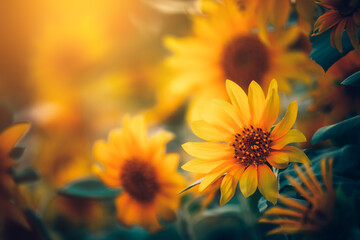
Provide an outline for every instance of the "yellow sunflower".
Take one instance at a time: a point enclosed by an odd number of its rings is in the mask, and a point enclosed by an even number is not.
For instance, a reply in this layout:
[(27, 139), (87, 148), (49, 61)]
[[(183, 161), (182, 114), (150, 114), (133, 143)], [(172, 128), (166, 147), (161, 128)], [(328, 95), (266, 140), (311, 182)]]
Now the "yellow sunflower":
[(277, 200), (278, 190), (278, 185), (276, 177), (270, 167), (282, 169), (287, 167), (290, 162), (311, 163), (303, 151), (293, 146), (286, 146), (290, 143), (307, 141), (305, 137), (299, 130), (291, 129), (297, 117), (297, 101), (290, 103), (283, 119), (273, 128), (272, 127), (277, 119), (279, 111), (279, 103), (278, 88), (276, 80), (271, 81), (266, 99), (260, 86), (254, 81), (249, 85), (248, 95), (234, 82), (226, 80), (226, 88), (232, 103), (221, 100), (215, 100), (202, 111), (203, 120), (192, 121), (192, 130), (199, 137), (210, 142), (189, 142), (182, 145), (185, 151), (196, 158), (181, 166), (184, 170), (206, 174), (199, 186), (199, 191), (203, 191), (210, 185), (226, 173), (221, 183), (221, 197), (220, 204), (223, 205), (233, 197), (238, 182), (242, 193), (246, 197), (252, 195), (258, 187), (265, 198), (275, 204)]
[(329, 10), (318, 18), (314, 25), (314, 31), (313, 35), (318, 35), (332, 28), (330, 38), (330, 42), (333, 47), (338, 49), (339, 53), (343, 51), (342, 46), (342, 36), (345, 29), (347, 34), (348, 35), (352, 45), (355, 49), (359, 47), (358, 30), (360, 23), (360, 5), (358, 1), (328, 0), (316, 0), (315, 2), (319, 5), (329, 9)]
[(147, 131), (144, 119), (141, 115), (131, 120), (127, 115), (123, 121), (123, 128), (112, 130), (109, 135), (109, 143), (101, 140), (97, 141), (94, 146), (94, 154), (96, 159), (105, 166), (105, 170), (101, 171), (97, 166), (96, 171), (105, 184), (111, 187), (121, 187), (124, 191), (116, 200), (116, 205), (118, 210), (117, 215), (118, 219), (124, 224), (128, 226), (135, 224), (141, 225), (150, 231), (155, 231), (161, 228), (157, 218), (162, 218), (169, 221), (175, 217), (175, 210), (179, 207), (180, 199), (178, 193), (183, 187), (185, 183), (183, 178), (177, 171), (179, 157), (176, 153), (165, 154), (165, 144), (172, 139), (173, 135), (165, 131), (160, 131), (150, 138), (147, 138)]
[(295, 164), (295, 169), (302, 182), (307, 187), (303, 187), (292, 177), (288, 176), (289, 182), (293, 185), (297, 192), (301, 194), (306, 200), (305, 204), (299, 202), (281, 195), (279, 195), (279, 199), (284, 205), (284, 207), (275, 206), (267, 210), (259, 221), (264, 223), (279, 224), (281, 226), (272, 230), (267, 234), (276, 234), (313, 233), (318, 232), (325, 227), (331, 222), (332, 218), (335, 201), (335, 195), (332, 180), (332, 166), (333, 160), (329, 159), (328, 167), (326, 167), (326, 160), (322, 159), (321, 166), (322, 176), (325, 189), (324, 189), (315, 177), (314, 173), (308, 165), (305, 164), (306, 174), (297, 166)]
[(301, 79), (308, 83), (310, 79), (309, 72), (313, 73), (314, 64), (303, 51), (290, 49), (294, 45), (302, 31), (296, 26), (276, 32), (268, 32), (266, 41), (254, 30), (257, 26), (254, 14), (249, 14), (239, 10), (239, 6), (234, 0), (226, 0), (221, 3), (213, 1), (203, 1), (203, 9), (205, 15), (193, 16), (193, 35), (180, 39), (168, 37), (163, 41), (173, 54), (167, 61), (168, 65), (176, 71), (176, 75), (168, 85), (159, 95), (159, 105), (163, 105), (164, 111), (177, 107), (193, 92), (192, 98), (196, 101), (198, 99), (210, 99), (215, 96), (221, 98), (226, 96), (223, 79), (230, 79), (246, 89), (251, 81), (255, 80), (263, 87), (267, 87), (271, 78), (277, 78), (280, 90), (290, 92), (291, 88), (289, 84), (290, 79)]

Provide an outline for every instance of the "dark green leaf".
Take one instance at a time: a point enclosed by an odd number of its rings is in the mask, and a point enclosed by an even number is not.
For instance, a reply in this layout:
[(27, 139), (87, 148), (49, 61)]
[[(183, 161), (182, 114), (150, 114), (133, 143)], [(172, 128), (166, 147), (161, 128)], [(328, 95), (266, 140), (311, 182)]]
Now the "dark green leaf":
[(113, 198), (120, 194), (121, 190), (119, 189), (111, 189), (106, 187), (99, 179), (92, 178), (88, 178), (86, 179), (82, 179), (71, 183), (58, 190), (58, 193), (64, 195), (76, 197), (96, 199), (104, 199)]
[(353, 86), (360, 87), (360, 71), (359, 71), (355, 73), (350, 76), (344, 80), (341, 84), (345, 85), (349, 85)]
[(16, 160), (21, 157), (24, 152), (25, 148), (21, 147), (16, 147), (12, 149), (9, 154), (9, 157), (15, 160)]
[[(344, 56), (353, 49), (353, 48), (347, 34), (346, 35), (345, 31), (342, 37), (343, 52), (341, 53), (335, 48), (331, 46), (330, 41), (330, 36), (332, 29), (329, 30), (317, 36), (314, 36), (310, 38), (313, 48), (309, 56), (317, 63), (326, 71), (337, 61)], [(360, 35), (360, 30), (357, 34)]]
[(14, 181), (17, 183), (21, 183), (35, 181), (39, 179), (39, 174), (35, 169), (31, 168), (28, 168), (23, 171), (14, 175)]
[(339, 123), (328, 126), (321, 128), (314, 134), (312, 139), (312, 143), (315, 144), (322, 141), (330, 139), (334, 141), (336, 143), (344, 144), (345, 143), (359, 143), (360, 131), (360, 115), (359, 115), (352, 118), (346, 120)]

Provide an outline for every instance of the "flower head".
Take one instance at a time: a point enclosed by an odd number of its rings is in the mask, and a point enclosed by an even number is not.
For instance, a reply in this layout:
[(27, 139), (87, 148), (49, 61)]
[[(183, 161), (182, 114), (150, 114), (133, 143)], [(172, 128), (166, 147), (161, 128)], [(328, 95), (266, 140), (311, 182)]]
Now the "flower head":
[(359, 44), (359, 40), (357, 35), (358, 29), (360, 25), (360, 7), (357, 1), (347, 0), (318, 0), (315, 2), (319, 5), (329, 9), (329, 10), (318, 18), (314, 25), (314, 35), (318, 35), (332, 28), (330, 38), (330, 42), (332, 46), (336, 48), (342, 53), (342, 36), (345, 29), (354, 48), (357, 48)]
[(242, 193), (246, 197), (250, 196), (259, 188), (260, 192), (270, 201), (275, 204), (277, 200), (278, 190), (278, 185), (276, 177), (270, 167), (281, 168), (286, 168), (290, 162), (310, 163), (308, 157), (299, 149), (293, 146), (286, 146), (290, 143), (306, 141), (304, 135), (296, 129), (290, 129), (296, 120), (297, 112), (297, 102), (291, 102), (284, 117), (273, 129), (272, 127), (277, 119), (279, 111), (279, 102), (278, 89), (276, 80), (271, 81), (266, 99), (261, 88), (255, 81), (251, 82), (247, 96), (243, 90), (234, 82), (227, 80), (226, 85), (227, 91), (232, 103), (221, 100), (214, 100), (202, 113), (203, 119), (192, 122), (192, 130), (199, 137), (210, 142), (189, 142), (182, 145), (185, 151), (196, 158), (181, 167), (188, 171), (206, 174), (199, 187), (199, 191), (202, 191), (226, 173), (221, 183), (221, 206), (233, 197), (238, 182)]
[(293, 177), (287, 176), (289, 182), (293, 185), (297, 192), (303, 196), (306, 200), (305, 204), (281, 195), (279, 195), (279, 199), (284, 205), (284, 207), (275, 206), (265, 211), (263, 218), (261, 218), (259, 222), (276, 224), (280, 224), (280, 227), (274, 229), (267, 234), (275, 234), (284, 233), (288, 234), (299, 233), (311, 233), (318, 232), (325, 227), (331, 222), (332, 218), (335, 201), (335, 195), (332, 180), (332, 165), (333, 161), (331, 158), (328, 162), (328, 167), (326, 167), (326, 160), (322, 159), (321, 166), (322, 176), (325, 189), (320, 185), (314, 174), (314, 173), (308, 165), (304, 165), (305, 167), (306, 173), (301, 170), (296, 164), (295, 169), (304, 186), (306, 187), (301, 186)]
[(120, 221), (128, 226), (135, 224), (140, 225), (151, 231), (157, 230), (161, 227), (158, 221), (158, 217), (169, 220), (175, 217), (174, 212), (179, 206), (180, 199), (177, 194), (185, 184), (184, 180), (182, 176), (176, 172), (178, 164), (179, 158), (178, 154), (165, 154), (165, 144), (174, 137), (169, 132), (161, 131), (150, 138), (147, 137), (147, 131), (144, 119), (142, 116), (131, 119), (127, 116), (123, 119), (123, 128), (112, 130), (109, 135), (109, 143), (101, 140), (97, 141), (94, 146), (94, 154), (97, 160), (104, 165), (105, 171), (96, 168), (99, 176), (109, 187), (121, 187), (124, 191), (116, 200), (116, 204), (118, 211), (117, 216)]
[(175, 76), (169, 84), (160, 91), (158, 107), (162, 106), (163, 112), (175, 109), (185, 101), (187, 97), (191, 96), (191, 104), (202, 100), (206, 101), (214, 97), (219, 98), (226, 98), (226, 91), (224, 87), (224, 79), (231, 79), (243, 88), (247, 88), (251, 81), (255, 80), (263, 87), (267, 87), (272, 77), (278, 80), (280, 91), (291, 92), (290, 80), (302, 79), (305, 83), (310, 81), (310, 73), (314, 73), (314, 65), (305, 53), (291, 48), (296, 42), (301, 33), (300, 28), (292, 27), (278, 31), (268, 32), (265, 40), (258, 31), (253, 31), (257, 27), (255, 15), (251, 9), (254, 4), (247, 3), (247, 11), (242, 11), (238, 1), (226, 0), (221, 2), (211, 1), (202, 1), (202, 7), (205, 14), (193, 17), (193, 34), (181, 39), (168, 36), (163, 43), (175, 54), (169, 58), (167, 62), (170, 67), (175, 70)]

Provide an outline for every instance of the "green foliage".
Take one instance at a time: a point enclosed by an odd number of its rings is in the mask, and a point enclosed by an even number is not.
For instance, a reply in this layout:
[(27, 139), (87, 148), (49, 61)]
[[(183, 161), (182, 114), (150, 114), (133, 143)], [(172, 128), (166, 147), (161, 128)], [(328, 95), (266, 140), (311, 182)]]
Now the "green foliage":
[(341, 84), (346, 85), (352, 85), (350, 86), (360, 87), (360, 71), (359, 71), (355, 73), (350, 76), (344, 80)]
[(100, 200), (104, 199), (113, 198), (120, 194), (121, 190), (119, 189), (110, 189), (105, 186), (100, 180), (93, 178), (86, 178), (84, 179), (78, 180), (71, 183), (59, 189), (58, 192), (59, 194), (64, 195), (75, 197), (95, 199)]
[[(330, 41), (330, 36), (332, 29), (330, 29), (319, 35), (311, 37), (310, 39), (312, 43), (313, 48), (309, 56), (317, 63), (326, 71), (337, 61), (344, 56), (353, 49), (353, 48), (347, 34), (343, 34), (342, 38), (343, 52), (341, 53), (335, 48), (331, 46)], [(357, 34), (360, 35), (360, 30)]]
[(328, 139), (332, 140), (335, 144), (339, 145), (350, 144), (360, 144), (360, 115), (351, 118), (346, 120), (339, 123), (324, 127), (319, 129), (314, 135), (312, 139), (312, 143), (314, 144)]

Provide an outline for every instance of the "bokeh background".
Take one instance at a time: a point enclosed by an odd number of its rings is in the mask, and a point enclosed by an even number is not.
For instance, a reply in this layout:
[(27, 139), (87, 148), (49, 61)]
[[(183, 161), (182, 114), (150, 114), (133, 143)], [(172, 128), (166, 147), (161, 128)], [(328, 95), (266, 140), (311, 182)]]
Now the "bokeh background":
[[(223, 67), (225, 63), (218, 64), (212, 52), (218, 51), (219, 41), (208, 38), (206, 27), (212, 28), (220, 36), (225, 35), (230, 37), (239, 32), (254, 32), (260, 36), (268, 34), (269, 40), (266, 45), (271, 49), (273, 65), (266, 75), (266, 80), (259, 82), (265, 90), (273, 77), (280, 81), (281, 117), (290, 101), (297, 100), (299, 105), (298, 119), (296, 125), (309, 140), (300, 147), (314, 151), (333, 146), (329, 141), (311, 145), (311, 138), (319, 128), (340, 122), (360, 113), (360, 88), (339, 84), (346, 78), (360, 70), (360, 52), (355, 50), (344, 51), (325, 72), (322, 64), (310, 58), (309, 54), (314, 51), (310, 36), (316, 19), (327, 10), (308, 0), (289, 1), (286, 9), (279, 3), (270, 7), (263, 1), (234, 1), (240, 7), (253, 8), (253, 15), (247, 22), (231, 25), (225, 13), (208, 17), (201, 0), (62, 0), (16, 0), (8, 1), (2, 0), (0, 4), (0, 113), (1, 123), (26, 121), (31, 123), (31, 129), (19, 145), (26, 147), (15, 170), (15, 174), (24, 175), (27, 180), (19, 184), (20, 192), (51, 239), (275, 239), (290, 239), (285, 236), (266, 237), (266, 227), (257, 225), (258, 195), (246, 200), (238, 193), (230, 203), (220, 208), (218, 190), (203, 194), (193, 191), (180, 195), (182, 203), (175, 222), (163, 222), (165, 229), (156, 233), (150, 233), (140, 226), (126, 227), (116, 220), (113, 198), (98, 199), (59, 194), (59, 190), (79, 179), (95, 176), (93, 168), (95, 161), (92, 148), (97, 139), (106, 139), (110, 130), (121, 126), (123, 116), (143, 114), (152, 130), (163, 128), (175, 133), (175, 139), (167, 145), (167, 152), (178, 152), (180, 156), (179, 172), (183, 175), (189, 185), (200, 177), (181, 170), (180, 166), (192, 158), (181, 150), (181, 143), (198, 140), (189, 128), (189, 122), (197, 118), (195, 107), (212, 98), (226, 98), (224, 90), (226, 78), (238, 78), (227, 67), (222, 75), (210, 76), (213, 69)], [(39, 234), (13, 225), (4, 228), (4, 239), (39, 239)], [(272, 20), (279, 12), (286, 12), (283, 20), (274, 21), (264, 30), (256, 18), (260, 13)], [(245, 90), (251, 79), (237, 80)], [(212, 23), (200, 25), (209, 18)], [(258, 66), (248, 71), (257, 72)], [(251, 78), (260, 77), (246, 73)], [(324, 45), (315, 45), (322, 50)], [(315, 54), (315, 60), (322, 58)], [(358, 176), (359, 170), (351, 176)]]

